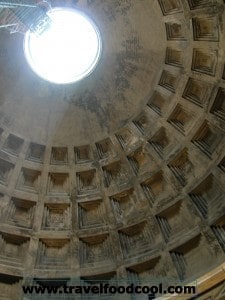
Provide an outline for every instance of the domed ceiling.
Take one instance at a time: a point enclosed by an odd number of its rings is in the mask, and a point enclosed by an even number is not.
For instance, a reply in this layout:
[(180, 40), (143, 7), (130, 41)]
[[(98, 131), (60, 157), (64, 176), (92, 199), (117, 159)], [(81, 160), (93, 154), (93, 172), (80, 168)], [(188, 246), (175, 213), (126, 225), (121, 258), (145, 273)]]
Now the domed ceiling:
[(5, 30), (0, 30), (0, 122), (1, 126), (0, 155), (0, 203), (1, 207), (0, 252), (0, 273), (9, 276), (7, 282), (0, 280), (0, 286), (6, 299), (22, 299), (21, 285), (28, 280), (35, 282), (35, 278), (63, 278), (69, 282), (73, 277), (89, 283), (94, 277), (99, 280), (148, 281), (157, 278), (190, 282), (225, 261), (225, 203), (224, 199), (225, 167), (225, 134), (224, 5), (223, 0), (126, 0), (79, 0), (74, 4), (70, 1), (52, 1), (52, 6), (69, 4), (89, 15), (99, 28), (103, 42), (102, 56), (98, 65), (91, 75), (76, 84), (57, 85), (41, 80), (29, 67), (23, 55), (23, 35), (10, 33)]
[[(1, 35), (1, 41), (7, 54), (7, 65), (5, 55), (1, 57), (1, 69), (4, 70), (1, 75), (1, 86), (4, 87), (1, 92), (3, 118), (7, 118), (11, 129), (21, 135), (40, 143), (47, 143), (49, 138), (55, 143), (69, 144), (86, 143), (94, 142), (107, 136), (123, 126), (142, 109), (143, 105), (148, 101), (152, 88), (157, 82), (158, 66), (162, 65), (165, 54), (166, 40), (165, 29), (160, 17), (160, 9), (157, 3), (150, 6), (147, 1), (125, 2), (112, 4), (106, 1), (102, 2), (95, 1), (82, 7), (79, 3), (75, 6), (91, 17), (99, 28), (103, 41), (103, 50), (101, 60), (98, 67), (92, 76), (75, 84), (57, 86), (38, 78), (30, 69), (25, 60), (23, 52), (23, 35), (10, 35), (6, 33)], [(26, 112), (26, 121), (18, 115), (24, 116)], [(6, 96), (9, 89), (10, 96)], [(10, 106), (7, 100), (10, 97)]]

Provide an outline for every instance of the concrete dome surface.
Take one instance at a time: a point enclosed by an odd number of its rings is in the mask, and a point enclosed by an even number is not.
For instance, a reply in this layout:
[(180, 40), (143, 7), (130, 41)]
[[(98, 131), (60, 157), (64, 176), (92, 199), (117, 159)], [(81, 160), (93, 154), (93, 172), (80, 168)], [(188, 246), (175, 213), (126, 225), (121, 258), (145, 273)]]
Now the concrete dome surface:
[[(167, 280), (189, 283), (224, 263), (225, 255), (225, 77), (224, 1), (220, 0), (138, 0), (116, 1), (106, 0), (52, 1), (52, 7), (69, 5), (82, 11), (92, 19), (99, 29), (102, 40), (102, 55), (93, 73), (79, 82), (63, 85), (52, 84), (37, 76), (29, 67), (23, 54), (23, 34), (11, 34), (6, 30), (0, 30), (0, 175), (0, 289), (3, 299), (35, 299), (22, 295), (21, 286), (27, 283), (41, 284), (45, 280), (61, 280), (68, 284), (76, 279), (86, 284), (93, 280), (142, 281)], [(5, 14), (2, 8), (0, 18)]]

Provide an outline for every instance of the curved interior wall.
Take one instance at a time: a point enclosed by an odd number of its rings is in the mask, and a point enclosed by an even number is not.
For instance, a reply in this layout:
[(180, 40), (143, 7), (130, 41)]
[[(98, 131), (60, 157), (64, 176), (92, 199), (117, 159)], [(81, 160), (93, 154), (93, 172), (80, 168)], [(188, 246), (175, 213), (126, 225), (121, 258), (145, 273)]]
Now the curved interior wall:
[[(70, 125), (71, 115), (65, 121), (65, 127), (60, 127), (64, 119), (59, 120), (58, 126), (43, 127), (39, 122), (32, 138), (32, 131), (25, 132), (29, 125), (35, 127), (29, 114), (23, 120), (24, 127), (19, 127), (26, 102), (32, 94), (26, 94), (26, 100), (20, 99), (21, 111), (15, 110), (12, 114), (14, 101), (9, 86), (15, 83), (9, 78), (3, 87), (7, 87), (1, 100), (0, 181), (1, 228), (0, 233), (0, 287), (6, 299), (18, 299), (23, 282), (41, 282), (34, 279), (61, 278), (68, 282), (76, 278), (88, 283), (94, 278), (98, 280), (133, 280), (148, 281), (156, 278), (191, 281), (224, 262), (225, 240), (225, 209), (224, 194), (225, 172), (225, 94), (224, 47), (224, 1), (203, 0), (158, 0), (153, 4), (159, 12), (165, 38), (162, 63), (150, 73), (147, 67), (143, 71), (143, 57), (135, 57), (137, 38), (129, 39), (125, 46), (129, 59), (122, 77), (116, 79), (129, 84), (129, 88), (122, 91), (120, 95), (126, 101), (132, 93), (131, 110), (125, 117), (120, 114), (119, 126), (101, 126), (104, 109), (99, 113), (98, 109), (87, 105), (83, 110), (83, 116), (79, 119), (76, 131), (65, 131)], [(128, 1), (124, 8), (106, 1), (108, 10), (103, 19), (109, 29), (118, 20), (131, 21), (134, 11), (133, 1)], [(51, 99), (58, 96), (69, 99), (72, 87), (56, 87), (55, 91), (48, 84), (38, 81), (40, 97), (51, 92)], [(101, 14), (101, 0), (81, 9)], [(90, 100), (84, 82), (78, 88), (82, 99)], [(85, 120), (91, 117), (92, 113), (100, 125), (94, 128), (95, 120), (85, 128)], [(59, 113), (54, 113), (53, 119), (63, 115), (60, 99), (55, 108)], [(27, 108), (27, 113), (32, 109), (40, 112), (44, 106), (37, 104)], [(151, 9), (152, 2), (144, 1), (139, 4), (140, 11), (147, 6)], [(108, 115), (108, 123), (116, 124), (116, 115)], [(138, 31), (137, 36), (142, 33), (142, 41), (147, 41), (147, 32)], [(151, 84), (144, 82), (146, 74), (150, 74)], [(137, 75), (129, 75), (137, 63)], [(124, 102), (120, 102), (115, 108), (119, 111)], [(41, 116), (33, 121), (48, 120)], [(2, 75), (13, 75), (10, 69)], [(99, 84), (100, 95), (105, 88)], [(142, 26), (137, 25), (138, 30), (143, 30)], [(92, 134), (85, 135), (90, 129)], [(138, 101), (135, 109), (135, 97)], [(103, 61), (99, 68), (104, 68)], [(131, 82), (137, 89), (132, 88)]]

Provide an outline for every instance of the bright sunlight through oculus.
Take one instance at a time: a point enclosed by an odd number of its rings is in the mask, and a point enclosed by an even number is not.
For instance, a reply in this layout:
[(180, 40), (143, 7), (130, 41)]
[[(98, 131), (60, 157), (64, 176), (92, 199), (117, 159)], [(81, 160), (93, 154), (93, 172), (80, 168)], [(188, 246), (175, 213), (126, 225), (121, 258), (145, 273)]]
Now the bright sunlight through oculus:
[(81, 13), (73, 9), (74, 10), (59, 8), (61, 9), (53, 9), (47, 12), (52, 21), (50, 28), (46, 30), (39, 36), (30, 31), (27, 32), (24, 39), (24, 46), (25, 56), (33, 71), (46, 80), (54, 83), (61, 84), (70, 83), (78, 81), (90, 74), (95, 67), (99, 59), (101, 52), (101, 39), (98, 29), (92, 21)]

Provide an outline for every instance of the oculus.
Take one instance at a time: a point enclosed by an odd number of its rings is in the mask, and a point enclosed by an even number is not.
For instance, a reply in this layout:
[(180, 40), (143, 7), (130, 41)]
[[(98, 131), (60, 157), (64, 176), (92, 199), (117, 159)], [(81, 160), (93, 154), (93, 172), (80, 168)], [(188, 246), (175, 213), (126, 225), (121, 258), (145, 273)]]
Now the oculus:
[[(59, 84), (63, 84), (76, 82), (86, 77), (93, 71), (97, 64), (101, 55), (102, 45), (100, 34), (98, 29), (91, 19), (79, 11), (74, 9), (57, 8), (47, 11), (47, 14), (51, 20), (50, 24), (47, 24), (46, 29), (42, 30), (40, 34), (38, 34), (30, 30), (27, 31), (24, 38), (24, 51), (26, 59), (33, 70), (37, 74), (42, 78), (53, 83)], [(40, 26), (44, 26), (41, 22), (40, 20)]]

